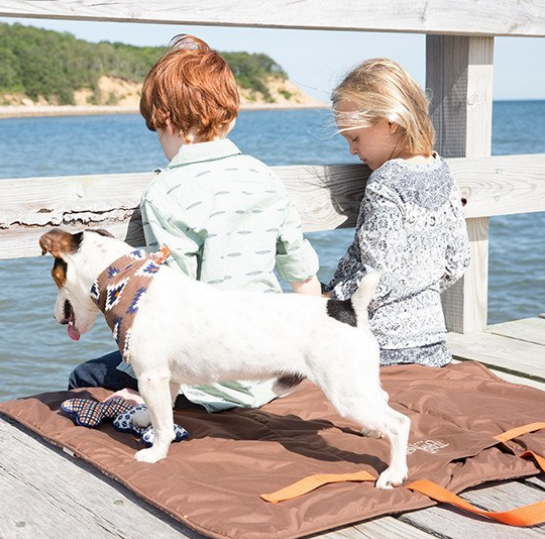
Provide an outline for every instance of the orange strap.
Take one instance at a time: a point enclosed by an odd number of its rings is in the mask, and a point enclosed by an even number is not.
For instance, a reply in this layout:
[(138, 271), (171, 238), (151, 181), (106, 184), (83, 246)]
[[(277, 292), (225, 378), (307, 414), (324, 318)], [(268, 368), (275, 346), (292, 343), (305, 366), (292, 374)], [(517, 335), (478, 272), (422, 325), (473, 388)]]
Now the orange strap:
[(530, 457), (535, 459), (538, 465), (543, 472), (545, 472), (545, 457), (542, 456), (532, 451), (528, 450), (518, 456), (521, 458), (526, 458)]
[[(449, 503), (457, 507), (492, 519), (502, 523), (517, 526), (532, 526), (545, 522), (545, 501), (502, 512), (492, 512), (480, 510), (460, 497), (431, 481), (423, 479), (410, 484), (405, 487), (425, 495), (438, 502)], [(339, 474), (318, 474), (306, 477), (284, 488), (270, 494), (262, 494), (261, 498), (267, 502), (274, 503), (291, 500), (311, 492), (324, 485), (339, 482), (360, 481), (375, 481), (376, 477), (365, 471), (351, 473)], [(509, 430), (495, 437), (499, 442), (505, 442), (522, 435), (539, 430), (545, 429), (545, 423), (533, 423), (524, 426)], [(542, 470), (545, 471), (545, 458), (531, 451), (527, 451), (519, 456), (525, 458), (531, 457), (535, 459)]]
[[(473, 513), (488, 517), (502, 523), (515, 526), (530, 526), (545, 523), (545, 501), (540, 502), (502, 512), (491, 512), (480, 510), (465, 500), (431, 481), (423, 479), (414, 482), (405, 487), (425, 495), (436, 501), (450, 504)], [(545, 429), (545, 423), (532, 423), (504, 432), (494, 438), (500, 442), (505, 442), (537, 430)], [(545, 472), (545, 457), (530, 451), (526, 451), (519, 456), (523, 458), (534, 458), (541, 470)]]
[(523, 426), (512, 429), (494, 437), (494, 438), (500, 442), (505, 442), (513, 439), (522, 435), (530, 433), (538, 430), (545, 429), (545, 422), (539, 422), (535, 423), (529, 424)]
[[(497, 440), (501, 442), (506, 442), (522, 435), (530, 433), (539, 430), (545, 429), (545, 422), (537, 422), (512, 429), (494, 437)], [(518, 456), (521, 458), (534, 458), (542, 471), (545, 472), (545, 457), (542, 456), (530, 450), (528, 450)]]
[(271, 503), (276, 503), (293, 499), (315, 490), (323, 485), (340, 482), (347, 482), (351, 481), (356, 482), (371, 481), (375, 482), (376, 478), (369, 473), (363, 470), (358, 472), (339, 474), (317, 474), (306, 477), (284, 488), (269, 494), (262, 494), (260, 497), (264, 500)]
[(479, 509), (460, 497), (433, 482), (424, 479), (416, 481), (407, 486), (408, 489), (421, 493), (436, 501), (450, 504), (473, 513), (488, 517), (502, 523), (515, 526), (534, 526), (545, 522), (545, 501), (540, 502), (502, 512), (494, 512), (484, 511)]

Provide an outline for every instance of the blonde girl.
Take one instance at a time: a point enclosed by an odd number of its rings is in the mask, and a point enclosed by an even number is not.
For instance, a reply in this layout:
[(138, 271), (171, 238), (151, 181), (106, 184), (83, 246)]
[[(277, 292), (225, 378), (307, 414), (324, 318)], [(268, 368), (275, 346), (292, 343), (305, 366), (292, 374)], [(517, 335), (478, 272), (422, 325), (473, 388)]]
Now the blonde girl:
[(342, 300), (349, 299), (366, 273), (382, 272), (378, 289), (369, 308), (370, 324), (381, 346), (381, 364), (417, 363), (429, 366), (441, 367), (452, 359), (445, 345), (445, 323), (439, 294), (462, 276), (469, 262), (469, 245), (459, 191), (446, 163), (433, 149), (435, 135), (428, 109), (429, 103), (424, 92), (403, 68), (394, 61), (381, 58), (366, 61), (349, 73), (332, 93), (333, 111), (338, 130), (348, 143), (350, 151), (372, 170), (361, 205), (353, 242), (339, 262), (332, 281), (325, 288), (327, 295)]

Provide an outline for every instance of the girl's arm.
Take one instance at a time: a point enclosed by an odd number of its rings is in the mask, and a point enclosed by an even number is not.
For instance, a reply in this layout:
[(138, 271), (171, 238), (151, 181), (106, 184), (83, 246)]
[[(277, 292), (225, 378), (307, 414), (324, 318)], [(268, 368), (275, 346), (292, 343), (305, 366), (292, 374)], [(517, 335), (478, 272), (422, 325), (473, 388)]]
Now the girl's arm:
[(316, 276), (313, 276), (308, 279), (303, 281), (298, 281), (290, 282), (291, 287), (295, 293), (310, 295), (321, 296), (321, 284)]
[(441, 293), (461, 278), (468, 266), (470, 261), (470, 247), (463, 210), (461, 203), (461, 196), (457, 187), (454, 186), (451, 193), (450, 198), (451, 207), (455, 217), (450, 230), (450, 236), (447, 247), (446, 256), (445, 272), (439, 283)]
[(363, 277), (368, 273), (377, 271), (383, 273), (375, 297), (386, 297), (398, 283), (393, 279), (392, 272), (407, 267), (407, 256), (409, 256), (407, 245), (407, 234), (404, 226), (403, 211), (403, 204), (398, 194), (379, 182), (372, 182), (367, 185), (356, 232), (354, 242), (339, 263), (334, 279), (328, 288), (332, 290), (334, 298), (346, 299), (353, 295)]

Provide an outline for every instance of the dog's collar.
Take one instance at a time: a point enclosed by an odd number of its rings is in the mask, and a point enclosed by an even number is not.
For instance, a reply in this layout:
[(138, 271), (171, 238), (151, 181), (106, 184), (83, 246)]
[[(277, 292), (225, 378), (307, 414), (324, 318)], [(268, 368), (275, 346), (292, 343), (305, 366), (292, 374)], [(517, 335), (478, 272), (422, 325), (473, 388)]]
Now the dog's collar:
[(125, 362), (129, 363), (129, 343), (132, 324), (138, 311), (140, 302), (148, 289), (153, 278), (169, 255), (171, 251), (166, 247), (155, 253), (148, 253), (141, 248), (121, 257), (108, 266), (97, 278), (90, 291), (90, 297), (104, 314), (108, 324)]

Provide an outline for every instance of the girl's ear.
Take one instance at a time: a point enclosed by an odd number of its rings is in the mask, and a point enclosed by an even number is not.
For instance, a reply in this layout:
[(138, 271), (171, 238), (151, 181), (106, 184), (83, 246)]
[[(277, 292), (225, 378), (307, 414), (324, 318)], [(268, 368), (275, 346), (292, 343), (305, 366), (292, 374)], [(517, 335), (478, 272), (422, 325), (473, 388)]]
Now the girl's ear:
[(391, 136), (392, 135), (398, 132), (399, 126), (400, 125), (394, 122), (388, 121), (388, 124)]

